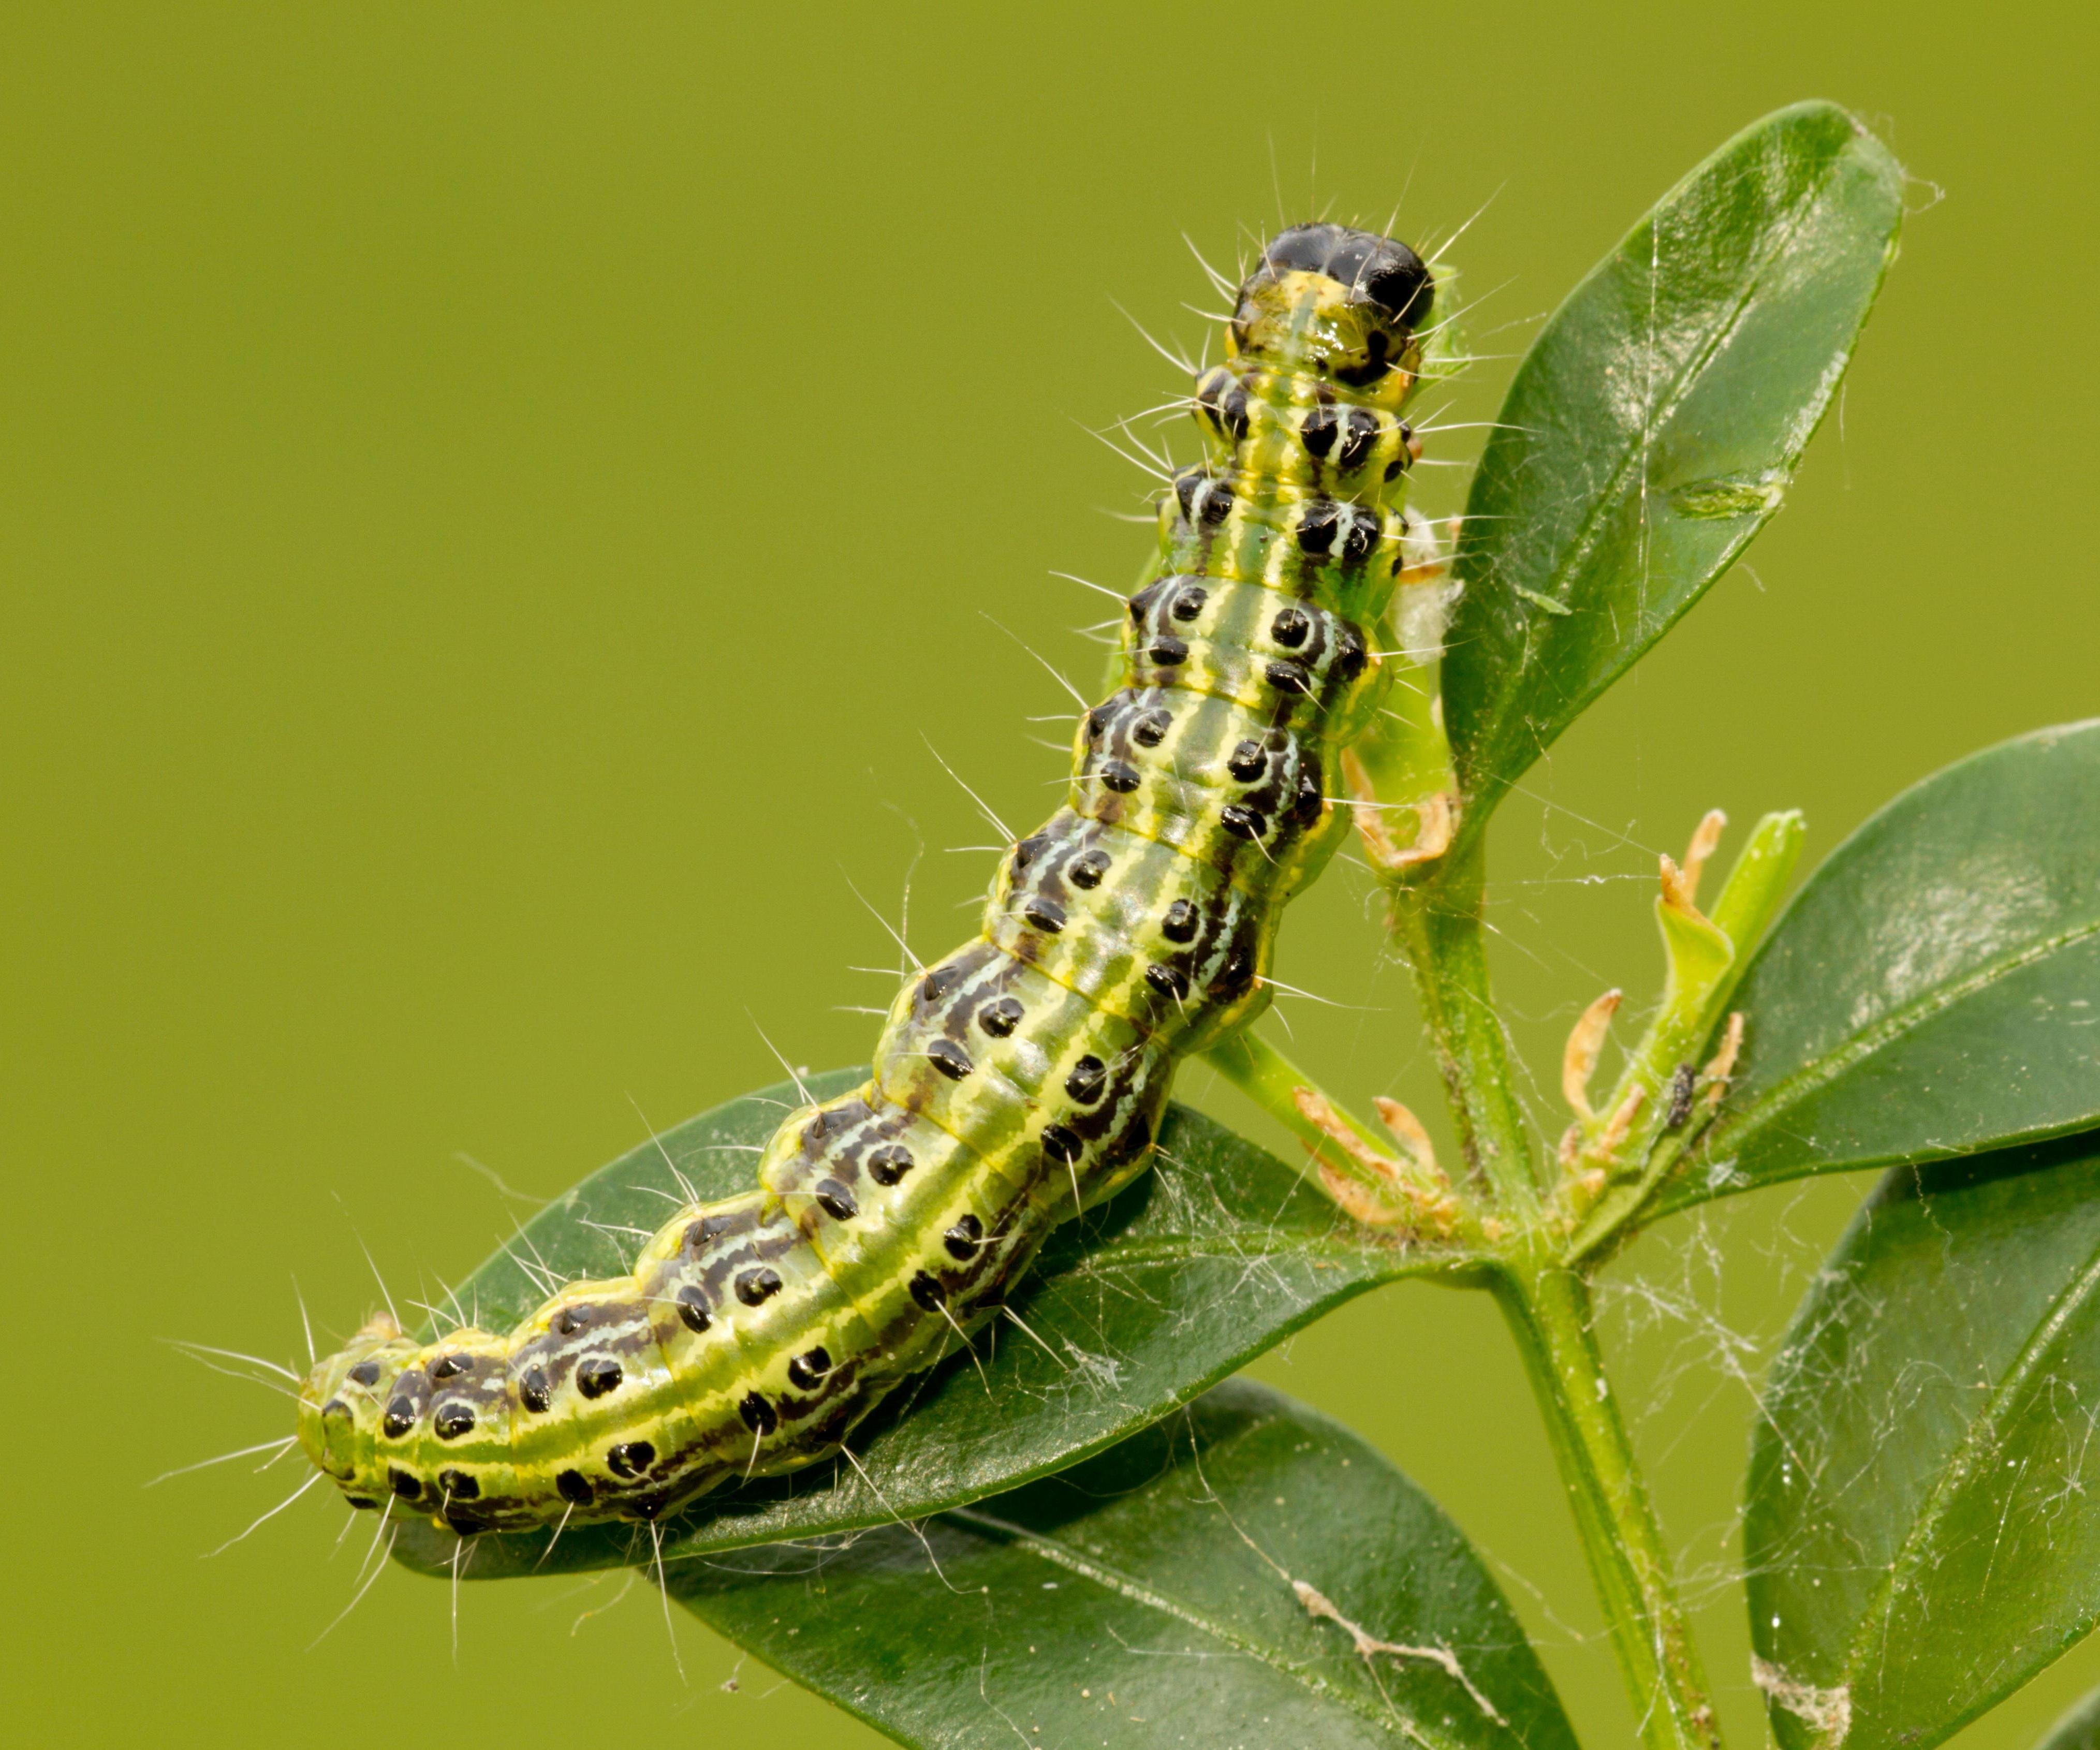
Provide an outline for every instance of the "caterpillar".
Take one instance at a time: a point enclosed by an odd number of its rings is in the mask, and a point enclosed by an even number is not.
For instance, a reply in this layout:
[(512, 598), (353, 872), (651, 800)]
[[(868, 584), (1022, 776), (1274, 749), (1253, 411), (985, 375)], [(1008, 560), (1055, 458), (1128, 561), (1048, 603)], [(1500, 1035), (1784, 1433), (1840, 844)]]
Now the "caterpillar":
[(863, 1087), (789, 1114), (762, 1152), (752, 1191), (682, 1210), (645, 1244), (629, 1276), (569, 1282), (507, 1334), (469, 1327), (424, 1343), (381, 1314), (302, 1380), (297, 1431), (303, 1450), (355, 1508), (413, 1508), (463, 1535), (576, 1520), (655, 1520), (712, 1488), (826, 1459), (886, 1395), (995, 1315), (1054, 1226), (1119, 1191), (1145, 1169), (1176, 1065), (1246, 1025), (1269, 1001), (1264, 977), (1284, 904), (1321, 871), (1349, 828), (1350, 810), (1332, 788), (1339, 754), (1379, 710), (1392, 666), (1370, 643), (1421, 548), (1401, 504), (1419, 442), (1401, 412), (1419, 379), (1436, 280), (1414, 249), (1366, 231), (1317, 223), (1274, 236), (1237, 292), (1222, 364), (1198, 373), (1192, 403), (1207, 461), (1176, 474), (1160, 500), (1158, 561), (1127, 605), (1114, 692), (1080, 720), (1067, 800), (1047, 823), (1003, 853), (976, 940), (910, 979), (890, 1008)]

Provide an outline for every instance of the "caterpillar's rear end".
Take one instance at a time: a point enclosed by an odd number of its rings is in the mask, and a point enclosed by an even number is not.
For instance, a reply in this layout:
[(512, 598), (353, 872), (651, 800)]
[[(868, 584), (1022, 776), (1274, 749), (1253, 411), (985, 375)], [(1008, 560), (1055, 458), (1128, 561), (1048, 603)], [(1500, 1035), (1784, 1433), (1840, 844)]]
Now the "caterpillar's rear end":
[(1399, 502), (1417, 441), (1403, 419), (1435, 293), (1429, 271), (1404, 245), (1335, 225), (1308, 225), (1276, 237), (1238, 293), (1224, 363), (1201, 376), (1195, 405), (1211, 461), (1179, 476), (1162, 503), (1158, 574), (1130, 600), (1120, 687), (1082, 720), (1067, 804), (1003, 860), (977, 938), (913, 979), (893, 1003), (864, 1087), (790, 1116), (765, 1149), (752, 1192), (683, 1210), (648, 1242), (629, 1277), (571, 1284), (508, 1334), (467, 1329), (421, 1345), (382, 1318), (313, 1370), (301, 1394), (301, 1441), (357, 1507), (412, 1503), (464, 1533), (571, 1519), (654, 1519), (717, 1485), (825, 1458), (894, 1385), (955, 1348), (997, 1310), (1052, 1228), (1143, 1170), (1176, 1065), (1257, 1014), (1282, 905), (1322, 868), (1348, 824), (1332, 792), (1338, 754), (1378, 707), (1388, 677), (1373, 645), (1412, 548)]

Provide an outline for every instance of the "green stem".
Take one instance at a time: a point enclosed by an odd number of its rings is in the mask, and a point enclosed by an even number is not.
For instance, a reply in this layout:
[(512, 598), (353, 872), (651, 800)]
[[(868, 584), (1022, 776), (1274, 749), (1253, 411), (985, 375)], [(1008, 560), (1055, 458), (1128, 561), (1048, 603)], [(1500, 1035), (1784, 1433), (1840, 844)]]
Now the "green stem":
[(1392, 928), (1412, 967), (1423, 1016), (1436, 1047), (1462, 1151), (1469, 1167), (1492, 1187), (1507, 1210), (1524, 1220), (1537, 1212), (1539, 1194), (1531, 1131), (1514, 1095), (1506, 1036), (1491, 1000), (1484, 940), (1483, 885), (1476, 850), (1458, 868), (1440, 870), (1432, 880), (1392, 887)]
[(1515, 1091), (1507, 1040), (1491, 999), (1485, 943), (1483, 852), (1477, 834), (1438, 862), (1391, 882), (1392, 928), (1411, 964), (1426, 1025), (1435, 1043), (1460, 1143), (1476, 1185), (1492, 1191), (1500, 1213), (1513, 1227), (1488, 1278), (1515, 1338), (1542, 1414), (1647, 1750), (1718, 1750), (1719, 1739), (1694, 1643), (1674, 1585), (1672, 1565), (1606, 1377), (1593, 1328), (1587, 1278), (1554, 1256), (1559, 1241), (1541, 1206), (1538, 1148)]
[(1494, 1291), (1518, 1346), (1539, 1404), (1636, 1715), (1641, 1740), (1651, 1750), (1718, 1750), (1719, 1739), (1696, 1651), (1673, 1582), (1670, 1563), (1648, 1501), (1647, 1489), (1608, 1384), (1593, 1328), (1589, 1289), (1581, 1274), (1549, 1261), (1514, 1259), (1494, 1278)]

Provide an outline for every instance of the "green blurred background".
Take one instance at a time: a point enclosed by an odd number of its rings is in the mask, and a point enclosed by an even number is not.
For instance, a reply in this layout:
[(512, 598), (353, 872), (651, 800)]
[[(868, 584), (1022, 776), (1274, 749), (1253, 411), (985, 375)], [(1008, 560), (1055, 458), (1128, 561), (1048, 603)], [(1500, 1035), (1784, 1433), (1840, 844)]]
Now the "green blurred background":
[[(7, 1735), (15, 1743), (362, 1744), (400, 1728), (514, 1748), (648, 1740), (867, 1746), (875, 1735), (774, 1677), (683, 1621), (684, 1687), (646, 1591), (559, 1580), (464, 1589), (454, 1665), (445, 1588), (397, 1571), (315, 1650), (357, 1561), (318, 1494), (216, 1560), (198, 1560), (296, 1480), (232, 1466), (140, 1492), (157, 1471), (280, 1432), (286, 1405), (178, 1357), (165, 1336), (289, 1356), (299, 1342), (292, 1273), (329, 1334), (373, 1299), (360, 1232), (399, 1293), (465, 1270), (520, 1210), (459, 1157), (545, 1196), (662, 1125), (779, 1076), (761, 1027), (798, 1064), (859, 1061), (894, 949), (848, 884), (894, 917), (914, 856), (910, 932), (923, 951), (959, 940), (988, 871), (984, 831), (928, 744), (1009, 818), (1048, 812), (1066, 702), (1023, 643), (1092, 685), (1097, 599), (1048, 574), (1129, 578), (1145, 481), (1088, 433), (1182, 387), (1118, 310), (1192, 345), (1211, 298), (1181, 234), (1222, 262), (1315, 208), (1432, 236), (1479, 214), (1458, 252), (1485, 353), (1449, 418), (1485, 419), (1538, 320), (1652, 200), (1738, 126), (1798, 97), (1843, 100), (1883, 130), (1917, 175), (1902, 260), (1787, 511), (1697, 614), (1538, 766), (1495, 831), (1499, 978), (1535, 1065), (1606, 984), (1655, 989), (1649, 882), (1704, 809), (1806, 808), (1818, 856), (1893, 791), (1979, 744), (2100, 708), (2093, 537), (2094, 30), (2089, 10), (1819, 6), (1280, 7), (9, 7), (0, 39), (5, 514), (7, 1256), (16, 1355), (6, 1443)], [(1497, 1565), (1592, 1745), (1626, 1743), (1630, 1721), (1533, 1410), (1496, 1318), (1481, 1299), (1418, 1286), (1357, 1302), (1257, 1369), (1361, 1429), (1445, 1501)], [(1834, 1183), (1678, 1224), (1614, 1272), (1612, 1338), (1690, 1586), (1733, 1741), (1764, 1737), (1730, 1571), (1750, 1382), (1860, 1187)], [(1285, 1005), (1298, 1052), (1340, 1091), (1435, 1101), (1400, 972), (1381, 958), (1361, 875), (1339, 868), (1286, 929), (1281, 975), (1340, 1006)], [(2100, 1670), (2084, 1650), (1960, 1743), (2018, 1747)], [(1425, 473), (1430, 508), (1457, 509), (1456, 469)], [(1246, 1121), (1203, 1073), (1187, 1096)]]

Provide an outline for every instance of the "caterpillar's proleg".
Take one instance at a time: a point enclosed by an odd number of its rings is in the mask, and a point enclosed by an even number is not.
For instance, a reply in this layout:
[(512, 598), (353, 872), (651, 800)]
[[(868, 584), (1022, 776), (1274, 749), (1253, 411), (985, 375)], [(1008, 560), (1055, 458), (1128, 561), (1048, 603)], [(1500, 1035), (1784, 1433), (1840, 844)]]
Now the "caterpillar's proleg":
[(765, 1150), (750, 1193), (683, 1210), (649, 1241), (629, 1277), (571, 1283), (509, 1333), (468, 1329), (421, 1345), (381, 1319), (315, 1368), (302, 1387), (298, 1429), (305, 1450), (359, 1507), (398, 1497), (464, 1532), (562, 1519), (651, 1519), (726, 1481), (796, 1468), (828, 1455), (887, 1392), (988, 1318), (1054, 1226), (1142, 1170), (1176, 1063), (1255, 1016), (1282, 903), (1322, 867), (1347, 825), (1334, 802), (1339, 754), (1376, 707), (1388, 676), (1371, 644), (1415, 546), (1397, 503), (1417, 443), (1400, 413), (1414, 384), (1433, 289), (1428, 270), (1401, 244), (1333, 225), (1311, 225), (1274, 239), (1238, 296), (1224, 364), (1202, 375), (1194, 403), (1211, 461), (1178, 477), (1162, 504), (1158, 572), (1130, 601), (1120, 686), (1082, 720), (1067, 804), (1003, 859), (978, 937), (911, 982), (893, 1004), (866, 1087), (788, 1118)]

